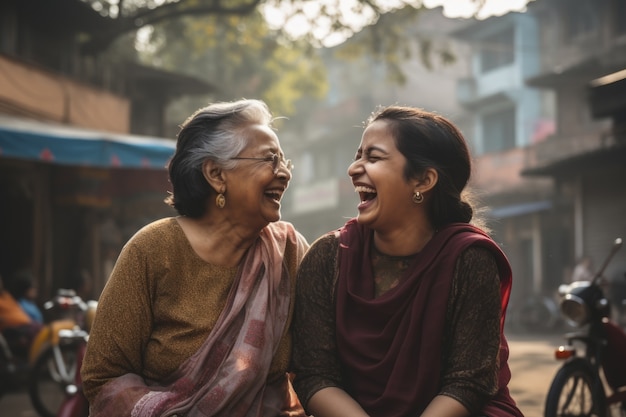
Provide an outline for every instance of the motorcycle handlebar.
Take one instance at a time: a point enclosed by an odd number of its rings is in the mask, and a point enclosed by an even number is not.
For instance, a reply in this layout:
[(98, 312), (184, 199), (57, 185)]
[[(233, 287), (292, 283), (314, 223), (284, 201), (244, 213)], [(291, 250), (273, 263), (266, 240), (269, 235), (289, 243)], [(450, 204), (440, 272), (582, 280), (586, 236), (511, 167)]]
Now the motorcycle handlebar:
[(592, 280), (592, 284), (596, 284), (598, 280), (600, 280), (603, 274), (605, 269), (609, 263), (612, 258), (617, 252), (621, 247), (623, 243), (621, 238), (616, 238), (612, 246), (609, 254), (602, 265), (600, 269), (597, 271)]

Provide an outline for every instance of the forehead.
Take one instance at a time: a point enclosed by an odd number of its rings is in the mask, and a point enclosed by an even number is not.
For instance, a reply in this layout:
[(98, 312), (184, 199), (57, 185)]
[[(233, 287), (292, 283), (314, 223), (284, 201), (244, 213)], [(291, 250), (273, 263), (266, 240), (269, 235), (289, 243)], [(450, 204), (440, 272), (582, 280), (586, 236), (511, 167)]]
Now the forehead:
[(246, 135), (247, 141), (246, 148), (258, 148), (260, 147), (277, 151), (281, 148), (277, 134), (269, 127), (264, 125), (251, 125), (246, 130)]
[(373, 147), (391, 150), (396, 148), (395, 141), (388, 123), (383, 120), (377, 120), (368, 125), (363, 133), (360, 146), (363, 151)]

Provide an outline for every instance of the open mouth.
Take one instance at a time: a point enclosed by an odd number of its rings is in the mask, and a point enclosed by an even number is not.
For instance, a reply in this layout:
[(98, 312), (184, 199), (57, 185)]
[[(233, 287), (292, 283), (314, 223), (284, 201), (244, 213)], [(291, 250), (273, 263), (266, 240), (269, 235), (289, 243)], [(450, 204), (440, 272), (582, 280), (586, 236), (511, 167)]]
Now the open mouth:
[(355, 192), (359, 193), (360, 198), (361, 202), (366, 202), (376, 198), (377, 195), (376, 190), (370, 187), (362, 186), (356, 186), (355, 188)]
[(283, 191), (281, 190), (269, 190), (264, 193), (268, 198), (269, 198), (273, 200), (277, 203), (280, 203), (281, 197), (282, 199)]

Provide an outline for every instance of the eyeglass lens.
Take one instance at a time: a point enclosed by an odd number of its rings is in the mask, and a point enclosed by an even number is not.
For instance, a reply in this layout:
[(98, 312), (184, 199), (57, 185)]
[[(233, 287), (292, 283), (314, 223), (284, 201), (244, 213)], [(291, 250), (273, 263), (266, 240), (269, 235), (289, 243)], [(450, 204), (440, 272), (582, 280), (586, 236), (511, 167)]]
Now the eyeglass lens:
[(283, 163), (287, 170), (291, 172), (293, 168), (293, 167), (292, 163), (290, 159), (285, 159), (276, 154), (275, 153), (272, 157), (272, 164), (274, 172), (278, 172), (280, 164)]

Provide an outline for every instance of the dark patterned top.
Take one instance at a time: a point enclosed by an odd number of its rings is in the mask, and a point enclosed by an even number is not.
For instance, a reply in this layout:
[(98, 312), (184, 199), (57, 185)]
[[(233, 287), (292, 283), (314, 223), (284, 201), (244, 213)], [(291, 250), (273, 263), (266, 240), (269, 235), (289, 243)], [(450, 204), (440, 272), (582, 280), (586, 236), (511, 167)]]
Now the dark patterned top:
[[(442, 356), (442, 374), (439, 394), (449, 396), (459, 401), (472, 413), (480, 411), (490, 397), (497, 393), (498, 387), (500, 328), (500, 282), (495, 261), (492, 254), (486, 249), (471, 246), (457, 260), (447, 307)], [(306, 406), (312, 395), (325, 387), (339, 387), (349, 390), (342, 381), (341, 365), (336, 352), (335, 325), (335, 293), (338, 269), (337, 257), (339, 241), (337, 235), (329, 234), (320, 238), (314, 243), (301, 264), (297, 280), (296, 312), (294, 318), (294, 347), (293, 368), (296, 374), (294, 386), (301, 402)], [(377, 297), (399, 283), (398, 278), (409, 265), (412, 257), (393, 257), (373, 250), (372, 264)]]

